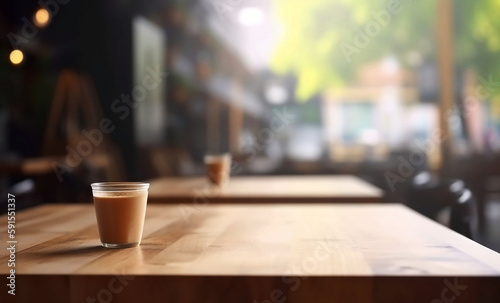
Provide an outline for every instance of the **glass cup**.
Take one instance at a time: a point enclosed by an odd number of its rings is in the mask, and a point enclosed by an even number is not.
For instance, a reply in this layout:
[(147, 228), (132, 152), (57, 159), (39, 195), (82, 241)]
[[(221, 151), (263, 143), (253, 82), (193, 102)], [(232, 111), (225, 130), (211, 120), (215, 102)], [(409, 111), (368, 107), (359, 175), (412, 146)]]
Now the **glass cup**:
[(149, 183), (131, 182), (104, 182), (100, 183), (92, 183), (91, 185), (100, 238), (102, 245), (107, 248), (122, 248), (139, 246), (142, 238), (147, 203)]
[(231, 154), (223, 154), (219, 155), (205, 155), (204, 160), (206, 166), (207, 176), (209, 180), (212, 184), (221, 185), (225, 184), (229, 181), (231, 164)]

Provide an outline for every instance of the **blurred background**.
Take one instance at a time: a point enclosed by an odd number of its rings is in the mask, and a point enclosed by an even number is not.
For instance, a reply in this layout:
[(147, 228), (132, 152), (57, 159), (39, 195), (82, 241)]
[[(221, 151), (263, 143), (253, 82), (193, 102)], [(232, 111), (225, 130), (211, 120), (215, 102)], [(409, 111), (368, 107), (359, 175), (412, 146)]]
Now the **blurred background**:
[(414, 178), (424, 171), (431, 178), (464, 181), (476, 197), (483, 241), (492, 248), (500, 242), (500, 205), (494, 193), (500, 193), (500, 24), (496, 15), (500, 2), (495, 0), (462, 1), (300, 0), (112, 0), (104, 1), (91, 0), (1, 1), (0, 10), (0, 190), (19, 194), (18, 207), (27, 207), (46, 202), (74, 202), (91, 201), (89, 182), (108, 180), (147, 180), (163, 176), (188, 176), (204, 174), (203, 156), (208, 153), (232, 153), (234, 175), (353, 174), (385, 190), (387, 202), (407, 201)]

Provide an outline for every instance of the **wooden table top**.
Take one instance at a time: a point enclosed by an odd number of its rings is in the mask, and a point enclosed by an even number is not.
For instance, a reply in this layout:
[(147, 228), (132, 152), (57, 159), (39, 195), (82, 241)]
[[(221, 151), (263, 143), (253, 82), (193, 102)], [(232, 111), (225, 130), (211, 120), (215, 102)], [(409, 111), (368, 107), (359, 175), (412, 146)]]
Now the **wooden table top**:
[[(102, 289), (110, 289), (119, 279), (126, 286), (123, 291), (112, 293), (115, 302), (150, 302), (160, 298), (165, 302), (264, 302), (277, 295), (288, 297), (287, 302), (334, 302), (335, 298), (344, 302), (429, 302), (440, 297), (443, 291), (449, 284), (462, 285), (459, 302), (500, 302), (500, 255), (424, 217), (401, 205), (387, 204), (232, 204), (197, 206), (187, 210), (180, 205), (148, 205), (143, 241), (140, 247), (125, 249), (105, 249), (100, 246), (93, 205), (46, 205), (18, 213), (16, 219), (17, 246), (16, 251), (17, 299), (21, 302), (30, 302), (47, 296), (53, 302), (82, 302), (88, 297), (99, 296)], [(1, 275), (7, 275), (8, 256), (5, 249), (0, 252)], [(6, 223), (0, 228), (2, 243), (6, 242)], [(4, 290), (0, 295), (0, 299), (9, 298)]]
[(232, 203), (247, 202), (251, 203), (268, 202), (307, 202), (311, 203), (320, 202), (381, 202), (383, 197), (383, 191), (376, 187), (354, 176), (346, 175), (332, 175), (328, 176), (242, 176), (232, 177), (229, 183), (221, 188), (209, 184), (207, 178), (203, 177), (162, 178), (149, 181), (151, 184), (149, 192), (149, 202), (191, 202), (195, 199), (202, 201), (208, 200), (213, 203)]

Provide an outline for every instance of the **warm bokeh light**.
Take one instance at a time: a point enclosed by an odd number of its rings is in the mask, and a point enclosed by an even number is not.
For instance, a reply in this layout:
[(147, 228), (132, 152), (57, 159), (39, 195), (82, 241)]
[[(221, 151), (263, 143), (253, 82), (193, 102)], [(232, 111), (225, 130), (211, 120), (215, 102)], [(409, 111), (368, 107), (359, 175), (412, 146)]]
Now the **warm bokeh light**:
[(22, 51), (15, 49), (17, 50), (13, 50), (10, 54), (10, 61), (14, 64), (16, 65), (21, 63), (23, 60), (24, 56), (22, 52)]
[(39, 27), (43, 27), (47, 25), (49, 21), (50, 17), (49, 12), (45, 9), (41, 8), (36, 11), (34, 18), (34, 23)]

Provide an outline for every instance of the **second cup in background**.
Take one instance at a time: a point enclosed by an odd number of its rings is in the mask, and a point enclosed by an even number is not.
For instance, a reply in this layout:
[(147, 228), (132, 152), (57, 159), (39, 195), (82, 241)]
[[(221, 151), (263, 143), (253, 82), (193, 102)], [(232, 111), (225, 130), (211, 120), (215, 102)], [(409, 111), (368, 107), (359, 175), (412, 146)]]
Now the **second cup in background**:
[(209, 154), (204, 157), (204, 161), (206, 166), (206, 170), (207, 176), (209, 180), (212, 184), (221, 185), (226, 184), (229, 180), (231, 167), (231, 163), (232, 159), (230, 154)]

